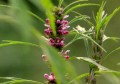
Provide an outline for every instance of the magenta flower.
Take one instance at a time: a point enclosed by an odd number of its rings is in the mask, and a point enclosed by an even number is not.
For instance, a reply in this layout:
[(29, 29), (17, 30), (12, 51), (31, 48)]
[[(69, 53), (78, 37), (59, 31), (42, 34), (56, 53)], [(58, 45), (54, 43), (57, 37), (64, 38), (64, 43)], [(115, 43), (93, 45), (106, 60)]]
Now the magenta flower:
[(59, 49), (61, 49), (64, 45), (64, 39), (62, 38), (57, 37), (54, 39), (55, 38), (50, 38), (49, 41), (50, 45), (55, 47)]
[[(56, 20), (56, 21), (55, 25), (56, 23), (56, 28), (57, 36), (61, 35), (65, 35), (69, 33), (69, 31), (67, 30), (70, 26), (67, 24), (70, 23), (66, 20), (64, 20), (64, 19), (68, 17), (68, 15), (66, 15), (63, 17), (63, 20), (61, 20), (60, 19)], [(50, 20), (48, 19), (46, 19), (46, 22), (45, 27), (48, 29), (45, 29), (45, 34), (49, 36), (53, 35), (52, 32), (52, 30), (50, 24)]]
[(70, 50), (66, 50), (64, 53), (64, 57), (65, 59), (69, 59), (70, 58), (69, 54)]
[[(68, 34), (69, 33), (68, 29), (70, 26), (69, 27), (69, 22), (66, 20), (64, 20), (70, 16), (68, 15), (63, 16), (62, 12), (63, 13), (64, 12), (60, 9), (53, 12), (55, 13), (53, 13), (55, 16), (55, 20), (56, 18), (55, 22), (56, 36), (54, 36), (52, 29), (50, 25), (50, 21), (47, 17), (46, 22), (44, 26), (47, 28), (44, 30), (45, 33), (48, 37), (48, 42), (51, 46), (55, 47), (66, 60), (69, 59), (70, 56), (69, 55), (70, 50), (65, 51), (67, 52), (62, 52), (63, 50), (62, 49), (64, 46), (64, 36)], [(51, 75), (45, 74), (44, 73), (44, 78), (45, 78), (49, 81), (48, 84), (57, 84), (55, 78), (54, 74), (52, 73), (49, 74)], [(43, 60), (46, 60), (46, 58), (43, 54)]]
[(47, 17), (46, 22), (47, 23), (45, 24), (50, 25), (50, 21)]
[(46, 30), (45, 28), (45, 34), (49, 36), (52, 32), (51, 28), (49, 26)]
[(44, 78), (45, 78), (51, 83), (55, 83), (56, 81), (55, 77), (53, 73), (50, 73), (50, 75), (46, 74), (44, 74)]

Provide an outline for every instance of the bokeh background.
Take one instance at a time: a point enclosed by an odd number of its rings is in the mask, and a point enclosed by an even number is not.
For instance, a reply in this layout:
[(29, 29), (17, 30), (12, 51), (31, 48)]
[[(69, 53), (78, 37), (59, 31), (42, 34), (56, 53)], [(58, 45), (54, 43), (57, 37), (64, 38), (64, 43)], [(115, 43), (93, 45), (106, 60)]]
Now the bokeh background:
[[(15, 46), (1, 47), (0, 48), (0, 77), (15, 77), (33, 80), (40, 81), (45, 81), (43, 77), (44, 72), (45, 73), (49, 73), (50, 70), (46, 64), (42, 61), (41, 57), (42, 53), (41, 49), (29, 46), (17, 45), (13, 45)], [(33, 26), (37, 29), (44, 35), (43, 31), (44, 31), (45, 28), (43, 23), (42, 25), (42, 22), (35, 18), (30, 16), (29, 14), (24, 13), (27, 9), (33, 12), (39, 16), (43, 19), (47, 18), (43, 9), (41, 8), (43, 7), (39, 8), (32, 2), (36, 0), (22, 0), (25, 2), (21, 4), (16, 5), (22, 9), (20, 11), (16, 11), (16, 9), (7, 7), (0, 6), (0, 43), (3, 43), (2, 39), (3, 40), (8, 40), (23, 41), (28, 42), (37, 43), (37, 39), (34, 36), (30, 31), (29, 24)], [(120, 37), (120, 10), (111, 20), (107, 27), (106, 32), (105, 32), (107, 36), (118, 37)], [(103, 65), (108, 68), (115, 70), (120, 71), (120, 52), (119, 50), (109, 56), (104, 62)], [(81, 56), (85, 57), (86, 55), (85, 47), (84, 42), (83, 40), (78, 40), (65, 49), (71, 49), (70, 56)], [(99, 7), (93, 6), (95, 7), (90, 6), (92, 7), (85, 7), (78, 9), (74, 10), (86, 15), (87, 15), (91, 17), (91, 21), (94, 22), (93, 15), (93, 14), (96, 15), (97, 10), (98, 12)], [(75, 60), (71, 61), (75, 67), (78, 74), (81, 74), (89, 71), (88, 65), (89, 64), (82, 61)], [(120, 0), (107, 0), (107, 2), (105, 8), (106, 13), (110, 14), (116, 7), (120, 6)], [(120, 41), (117, 41), (109, 40), (104, 43), (104, 48), (109, 52), (116, 48), (120, 46)], [(112, 80), (105, 79), (106, 77), (108, 78), (112, 76), (112, 73), (111, 75), (105, 74), (107, 75), (102, 75), (99, 77), (97, 77), (98, 81), (97, 80), (98, 84), (115, 84), (114, 80), (115, 79), (111, 78)], [(86, 22), (82, 21), (75, 22), (77, 23), (72, 24), (70, 30), (78, 25), (80, 25), (86, 28), (87, 29), (91, 28), (90, 27)], [(0, 5), (2, 4), (9, 5), (11, 0), (0, 0)], [(64, 0), (64, 2), (63, 7), (70, 3), (76, 0)], [(64, 43), (68, 43), (73, 37), (72, 35), (68, 35), (67, 37), (66, 35), (66, 42)], [(87, 2), (92, 2), (100, 4), (103, 0), (90, 0)], [(70, 20), (76, 16), (77, 15), (73, 13), (69, 13), (70, 17), (67, 19)], [(55, 0), (52, 0), (55, 5), (57, 5), (59, 1)], [(22, 25), (18, 25), (15, 20), (16, 20), (20, 21)], [(40, 6), (42, 5), (37, 4)]]

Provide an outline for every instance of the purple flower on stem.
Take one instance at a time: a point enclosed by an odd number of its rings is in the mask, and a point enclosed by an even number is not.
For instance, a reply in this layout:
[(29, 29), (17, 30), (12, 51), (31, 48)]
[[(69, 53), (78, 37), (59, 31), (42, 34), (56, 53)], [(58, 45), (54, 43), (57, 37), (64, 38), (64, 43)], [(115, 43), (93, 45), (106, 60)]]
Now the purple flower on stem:
[[(44, 31), (47, 36), (48, 36), (48, 40), (49, 44), (57, 49), (58, 49), (62, 56), (64, 56), (65, 59), (69, 59), (69, 55), (68, 55), (70, 51), (71, 50), (67, 50), (67, 51), (63, 53), (62, 50), (63, 52), (62, 48), (64, 47), (64, 36), (68, 34), (69, 33), (68, 29), (70, 26), (69, 27), (69, 22), (66, 20), (64, 20), (70, 16), (68, 15), (63, 16), (63, 10), (62, 9), (58, 9), (53, 13), (55, 16), (55, 20), (56, 18), (55, 22), (56, 32), (56, 36), (54, 36), (52, 29), (50, 25), (50, 21), (47, 17), (45, 25), (46, 29)], [(56, 82), (55, 77), (53, 73), (49, 74), (51, 75), (45, 74), (44, 73), (44, 78), (45, 78), (49, 81), (48, 84), (56, 84)], [(47, 57), (43, 56), (43, 59), (46, 60), (45, 58)]]
[(69, 59), (70, 58), (69, 54), (70, 50), (66, 50), (64, 53), (64, 57), (65, 59)]
[(45, 30), (46, 35), (48, 35), (49, 36), (52, 32), (51, 28), (49, 27), (46, 29)]
[(51, 83), (56, 83), (56, 81), (55, 77), (53, 73), (50, 73), (50, 75), (46, 74), (44, 74), (44, 78), (45, 78)]
[[(55, 22), (56, 26), (56, 31), (59, 37), (59, 35), (65, 35), (69, 33), (69, 31), (67, 29), (71, 26), (68, 26), (68, 22), (69, 23), (66, 19), (65, 21), (64, 19), (68, 17), (68, 15), (65, 15), (63, 18), (63, 20), (60, 20), (61, 19), (56, 20), (56, 24)], [(45, 34), (49, 36), (52, 35), (52, 30), (50, 24), (50, 20), (48, 19), (46, 19), (46, 22), (45, 27), (47, 27), (47, 29), (45, 29)]]

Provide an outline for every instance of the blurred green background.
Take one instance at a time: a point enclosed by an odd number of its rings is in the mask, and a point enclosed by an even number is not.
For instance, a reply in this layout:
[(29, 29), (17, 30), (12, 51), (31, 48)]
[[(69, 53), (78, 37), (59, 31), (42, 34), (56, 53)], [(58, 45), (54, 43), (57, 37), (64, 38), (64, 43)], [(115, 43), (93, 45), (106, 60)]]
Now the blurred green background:
[[(34, 2), (37, 0), (19, 0), (19, 2), (22, 1), (25, 3), (17, 3), (16, 7), (20, 7), (20, 11), (16, 11), (16, 9), (7, 7), (0, 6), (0, 42), (3, 43), (2, 40), (7, 40), (24, 41), (28, 42), (37, 43), (37, 39), (34, 36), (30, 31), (30, 25), (37, 29), (43, 34), (45, 34), (43, 32), (45, 28), (43, 23), (42, 22), (26, 13), (26, 10), (32, 11), (43, 19), (44, 19), (48, 18), (45, 15), (44, 11), (40, 5)], [(49, 73), (50, 69), (47, 66), (42, 60), (41, 58), (42, 52), (40, 49), (33, 47), (29, 46), (17, 45), (13, 45), (15, 46), (1, 47), (0, 50), (0, 77), (5, 77), (3, 76), (10, 77), (15, 77), (33, 80), (40, 81), (45, 81), (43, 78), (44, 73)], [(120, 10), (111, 20), (107, 27), (106, 34), (108, 36), (116, 37), (120, 37)], [(113, 70), (115, 70), (120, 71), (120, 51), (116, 51), (115, 53), (111, 54), (103, 64), (104, 66)], [(85, 57), (86, 55), (85, 47), (84, 42), (83, 40), (78, 40), (68, 47), (65, 49), (71, 49), (70, 56), (81, 56)], [(99, 7), (93, 6), (89, 7), (84, 7), (80, 9), (76, 9), (76, 11), (81, 12), (79, 13), (87, 15), (91, 17), (91, 21), (94, 22), (93, 16), (93, 12), (96, 16), (96, 12), (98, 11)], [(89, 71), (88, 63), (82, 62), (75, 60), (71, 61), (75, 67), (78, 74), (81, 74)], [(107, 2), (105, 8), (106, 13), (110, 14), (116, 7), (120, 6), (120, 0), (107, 0)], [(120, 41), (114, 42), (116, 41), (109, 40), (104, 43), (104, 47), (108, 52), (108, 53), (114, 49), (120, 46)], [(115, 84), (113, 78), (112, 82), (114, 83), (110, 83), (110, 80), (104, 79), (105, 75), (100, 76), (102, 77), (97, 77), (98, 81), (97, 80), (98, 84)], [(71, 26), (70, 30), (78, 25), (82, 25), (80, 26), (87, 28), (85, 29), (89, 29), (90, 27), (86, 22), (82, 21), (78, 21), (72, 25)], [(3, 4), (9, 5), (12, 0), (0, 0), (0, 5)], [(64, 0), (64, 2), (63, 7), (70, 3), (71, 2), (76, 0)], [(65, 43), (69, 42), (73, 37), (72, 35), (68, 35), (67, 37), (66, 35), (66, 41)], [(103, 1), (101, 0), (89, 0), (88, 2), (100, 3)], [(75, 13), (70, 13), (70, 17), (67, 19), (70, 20), (75, 17)], [(52, 0), (55, 5), (57, 5), (59, 1), (55, 0)], [(21, 23), (20, 24), (19, 26), (15, 20), (16, 20)], [(111, 77), (111, 75), (106, 74), (106, 77)]]

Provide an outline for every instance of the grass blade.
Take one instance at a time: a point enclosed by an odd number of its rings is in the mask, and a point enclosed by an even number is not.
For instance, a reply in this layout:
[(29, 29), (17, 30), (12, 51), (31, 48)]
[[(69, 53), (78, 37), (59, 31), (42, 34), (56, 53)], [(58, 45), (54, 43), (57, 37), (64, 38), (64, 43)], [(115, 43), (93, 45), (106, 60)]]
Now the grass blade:
[(7, 42), (8, 43), (4, 43), (0, 44), (0, 47), (4, 47), (14, 45), (23, 45), (32, 46), (40, 48), (40, 45), (35, 44), (27, 42), (15, 41), (7, 40), (3, 40), (3, 42)]
[(64, 9), (64, 11), (70, 7), (72, 5), (82, 1), (89, 1), (87, 0), (79, 0), (75, 1), (67, 5)]
[(79, 4), (75, 6), (74, 6), (69, 9), (64, 13), (65, 15), (69, 13), (74, 10), (74, 9), (83, 7), (88, 6), (98, 6), (98, 4), (88, 3), (84, 3), (86, 4)]
[(28, 83), (32, 84), (30, 83), (35, 84), (43, 84), (43, 83), (36, 81), (23, 79), (19, 78), (11, 77), (0, 77), (0, 81), (1, 79), (4, 80), (2, 79), (7, 80), (11, 80), (6, 82), (0, 83), (1, 84), (11, 84), (24, 83)]
[(37, 15), (30, 11), (28, 11), (28, 15), (29, 14), (36, 18), (42, 22), (45, 23), (45, 21)]
[(71, 24), (79, 20), (82, 20), (90, 17), (87, 16), (85, 15), (81, 16), (76, 17), (69, 22), (69, 24)]

